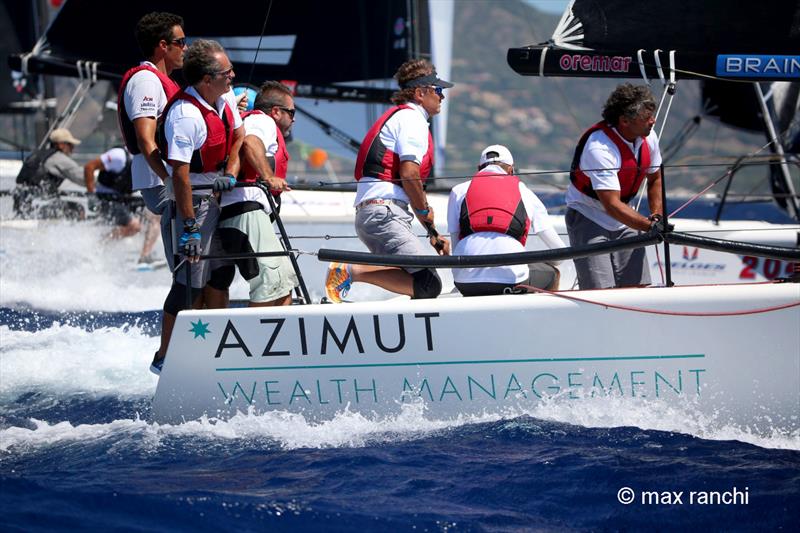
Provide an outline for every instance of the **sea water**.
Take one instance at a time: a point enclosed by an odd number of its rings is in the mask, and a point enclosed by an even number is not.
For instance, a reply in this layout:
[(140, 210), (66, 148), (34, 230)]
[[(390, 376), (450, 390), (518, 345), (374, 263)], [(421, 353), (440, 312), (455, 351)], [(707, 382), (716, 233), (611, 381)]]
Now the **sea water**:
[[(800, 434), (755, 434), (745, 428), (721, 427), (695, 414), (665, 408), (660, 412), (625, 403), (540, 404), (529, 411), (438, 420), (414, 404), (392, 418), (372, 419), (346, 410), (331, 421), (313, 423), (296, 414), (276, 411), (261, 415), (241, 414), (228, 421), (204, 419), (172, 426), (150, 422), (150, 403), (158, 380), (147, 368), (157, 345), (161, 305), (171, 283), (168, 271), (139, 272), (133, 267), (141, 245), (140, 237), (114, 242), (103, 241), (109, 228), (94, 224), (57, 222), (30, 228), (0, 227), (0, 528), (5, 531), (73, 530), (208, 531), (319, 530), (329, 531), (672, 530), (700, 527), (727, 530), (794, 529), (800, 520)], [(308, 253), (325, 248), (361, 249), (351, 224), (288, 224), (293, 247)], [(321, 298), (325, 266), (306, 253), (299, 258), (312, 299)], [(355, 284), (350, 299), (387, 299), (388, 292)], [(246, 298), (247, 286), (238, 278), (233, 288), (234, 298)]]

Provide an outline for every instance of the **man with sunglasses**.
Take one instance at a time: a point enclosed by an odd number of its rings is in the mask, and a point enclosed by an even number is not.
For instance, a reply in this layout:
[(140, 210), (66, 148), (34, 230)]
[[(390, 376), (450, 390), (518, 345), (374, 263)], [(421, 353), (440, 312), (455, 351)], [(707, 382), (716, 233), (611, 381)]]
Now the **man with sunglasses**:
[[(242, 168), (237, 181), (246, 185), (225, 193), (221, 196), (221, 210), (217, 231), (221, 245), (227, 254), (257, 253), (283, 251), (271, 223), (271, 206), (266, 192), (253, 184), (260, 181), (278, 201), (281, 192), (291, 190), (285, 180), (289, 157), (284, 139), (289, 133), (294, 122), (295, 108), (291, 90), (276, 81), (266, 81), (256, 96), (253, 110), (243, 113), (245, 136), (242, 151)], [(235, 264), (242, 276), (250, 285), (250, 307), (291, 305), (291, 292), (299, 283), (288, 257), (261, 257), (218, 262), (227, 266), (229, 279), (233, 280)]]
[[(185, 307), (188, 289), (195, 306), (199, 304), (201, 295), (206, 306), (210, 308), (227, 306), (227, 289), (231, 281), (224, 270), (214, 271), (208, 261), (200, 261), (200, 255), (220, 254), (219, 242), (213, 238), (220, 210), (217, 200), (213, 193), (231, 190), (235, 184), (235, 176), (239, 171), (239, 151), (243, 137), (242, 121), (238, 112), (224, 95), (230, 91), (235, 72), (223, 47), (217, 41), (198, 39), (187, 49), (183, 72), (189, 87), (171, 98), (164, 110), (163, 136), (160, 140), (162, 150), (172, 168), (172, 181), (177, 211), (175, 218), (176, 227), (183, 228), (178, 241), (179, 251), (188, 261), (191, 272), (191, 289), (185, 286), (185, 270), (178, 270), (164, 305), (164, 313), (174, 316)], [(162, 347), (150, 368), (159, 374), (166, 352), (163, 337)], [(212, 188), (192, 190), (197, 185)]]
[[(415, 216), (428, 231), (430, 243), (440, 255), (449, 255), (450, 242), (439, 235), (434, 226), (434, 213), (427, 201), (424, 184), (433, 167), (434, 145), (427, 120), (440, 112), (444, 89), (452, 87), (452, 83), (439, 79), (433, 65), (425, 60), (409, 60), (400, 66), (395, 76), (401, 89), (392, 96), (393, 107), (383, 114), (367, 133), (357, 157), (355, 178), (358, 182), (355, 202), (356, 212), (355, 226), (358, 236), (371, 252), (377, 254), (422, 255), (427, 251), (412, 230), (411, 224)], [(435, 269), (381, 267), (332, 263), (329, 268), (326, 283), (326, 294), (331, 301), (340, 303), (354, 281), (370, 283), (390, 291), (416, 298), (436, 298), (441, 292), (441, 281)]]
[[(455, 186), (451, 191), (448, 204), (448, 230), (451, 235), (454, 255), (486, 255), (524, 252), (529, 232), (537, 235), (548, 248), (561, 248), (566, 246), (554, 229), (545, 207), (536, 195), (514, 175), (514, 160), (509, 150), (503, 145), (491, 145), (484, 149), (479, 160), (478, 173), (470, 180)], [(464, 296), (477, 296), (502, 294), (522, 284), (550, 290), (558, 289), (559, 271), (555, 266), (543, 262), (527, 265), (511, 265), (499, 267), (453, 269), (454, 284)]]
[[(147, 209), (156, 216), (160, 216), (161, 234), (166, 258), (170, 268), (174, 268), (173, 261), (170, 202), (165, 185), (170, 173), (156, 142), (157, 122), (161, 117), (168, 100), (180, 90), (179, 85), (169, 77), (173, 71), (183, 67), (186, 44), (182, 17), (167, 12), (152, 12), (145, 15), (136, 23), (135, 36), (140, 49), (146, 60), (126, 72), (120, 85), (118, 93), (118, 119), (124, 143), (133, 158), (131, 163), (132, 189), (140, 191)], [(160, 346), (154, 357), (154, 362), (163, 359), (175, 320), (175, 313), (168, 311), (166, 305), (162, 317), (162, 330)]]
[[(626, 83), (618, 86), (609, 96), (602, 113), (603, 120), (588, 129), (579, 140), (573, 159), (566, 199), (567, 210), (565, 221), (572, 246), (612, 241), (635, 235), (662, 221), (661, 158), (658, 137), (653, 129), (656, 103), (648, 86)], [(580, 289), (592, 289), (649, 285), (651, 280), (645, 247), (574, 259)], [(650, 217), (642, 215), (629, 205), (645, 181), (650, 212)]]

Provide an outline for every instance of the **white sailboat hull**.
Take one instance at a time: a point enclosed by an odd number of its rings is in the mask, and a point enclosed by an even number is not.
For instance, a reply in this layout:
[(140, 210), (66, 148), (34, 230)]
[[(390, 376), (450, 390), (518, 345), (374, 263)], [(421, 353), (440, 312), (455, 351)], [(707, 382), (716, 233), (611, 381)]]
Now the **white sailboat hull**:
[[(545, 294), (412, 301), (404, 299), (337, 305), (314, 305), (272, 309), (235, 309), (183, 312), (178, 317), (153, 404), (156, 421), (177, 422), (203, 416), (227, 418), (238, 412), (280, 410), (301, 413), (309, 419), (329, 419), (346, 409), (374, 418), (396, 414), (407, 403), (424, 402), (430, 416), (445, 418), (478, 413), (502, 413), (528, 409), (540, 402), (625, 401), (654, 406), (666, 404), (714, 418), (717, 422), (761, 430), (799, 431), (800, 423), (800, 284), (762, 284), (750, 285), (630, 289), (573, 292), (568, 294), (594, 302), (588, 303)], [(768, 308), (772, 311), (728, 316), (696, 316), (737, 313)]]

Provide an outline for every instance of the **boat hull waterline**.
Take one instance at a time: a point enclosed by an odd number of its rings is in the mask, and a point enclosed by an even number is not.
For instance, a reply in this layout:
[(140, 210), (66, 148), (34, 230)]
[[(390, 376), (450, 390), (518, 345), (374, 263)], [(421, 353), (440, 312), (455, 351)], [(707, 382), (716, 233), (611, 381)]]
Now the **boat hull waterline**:
[[(155, 421), (176, 423), (205, 416), (226, 419), (238, 413), (278, 410), (301, 413), (309, 420), (326, 420), (347, 409), (372, 417), (394, 416), (407, 404), (424, 403), (427, 415), (440, 420), (474, 414), (525, 412), (540, 402), (619, 402), (620, 398), (635, 405), (672, 406), (712, 418), (716, 423), (762, 431), (796, 432), (800, 427), (800, 284), (767, 284), (579, 291), (567, 293), (593, 302), (578, 301), (547, 294), (469, 298), (450, 297), (413, 301), (404, 299), (336, 305), (314, 305), (277, 308), (190, 311), (179, 314), (153, 404)], [(746, 314), (739, 312), (766, 309), (770, 311)], [(618, 307), (660, 311), (641, 312)]]

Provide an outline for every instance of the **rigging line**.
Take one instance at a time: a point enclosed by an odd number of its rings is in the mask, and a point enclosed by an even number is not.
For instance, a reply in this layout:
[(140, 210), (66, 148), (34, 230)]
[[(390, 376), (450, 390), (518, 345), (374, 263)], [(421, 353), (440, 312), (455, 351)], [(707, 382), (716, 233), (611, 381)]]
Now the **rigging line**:
[(256, 50), (254, 54), (254, 58), (251, 66), (247, 81), (249, 83), (251, 82), (258, 55), (264, 35), (266, 30), (266, 26), (270, 15), (272, 4), (272, 0), (270, 0), (264, 20), (261, 32)]
[(713, 311), (703, 312), (679, 311), (672, 311), (611, 304), (594, 300), (572, 296), (563, 292), (550, 291), (526, 285), (521, 285), (530, 292), (534, 292), (546, 294), (557, 297), (607, 308), (612, 309), (650, 314), (673, 316), (700, 317), (738, 316), (756, 314), (778, 311), (799, 306), (800, 302), (795, 302), (767, 307), (733, 311), (721, 311), (717, 312)]
[[(698, 168), (729, 167), (733, 164), (729, 162), (721, 162), (717, 163), (689, 163), (669, 165), (664, 165), (665, 168), (677, 169)], [(569, 174), (572, 170), (542, 170), (536, 171), (515, 172), (514, 175), (518, 176), (533, 176), (557, 174)], [(773, 165), (782, 164), (782, 158), (778, 158), (774, 160), (743, 162), (737, 165), (739, 167)], [(465, 175), (453, 175), (426, 178), (428, 182), (443, 180), (463, 180), (472, 178), (473, 174)], [(317, 181), (318, 186), (322, 187), (331, 186), (336, 186), (353, 185), (359, 182), (355, 180), (348, 181)], [(621, 167), (604, 167), (600, 168), (585, 169), (584, 172), (591, 172), (611, 170), (619, 170)], [(765, 146), (745, 157), (755, 157), (771, 143), (767, 143)], [(557, 184), (549, 184), (558, 189), (563, 190), (564, 186)], [(405, 181), (402, 177), (395, 180), (400, 182)], [(774, 158), (774, 154), (769, 154), (769, 158)]]

